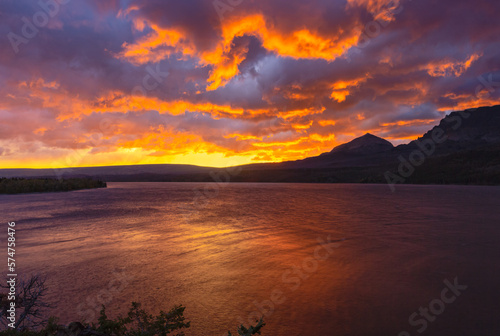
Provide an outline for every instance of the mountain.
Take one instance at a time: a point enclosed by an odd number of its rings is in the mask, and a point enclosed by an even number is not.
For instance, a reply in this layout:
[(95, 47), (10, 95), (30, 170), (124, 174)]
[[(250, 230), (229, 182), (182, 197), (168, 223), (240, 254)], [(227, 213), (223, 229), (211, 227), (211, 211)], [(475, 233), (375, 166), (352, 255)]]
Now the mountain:
[(352, 167), (368, 167), (380, 164), (395, 156), (394, 147), (389, 141), (371, 134), (366, 132), (366, 134), (351, 141), (333, 148), (330, 152), (323, 153), (318, 156), (296, 161), (286, 162), (280, 163), (275, 167), (291, 169), (310, 169), (329, 168)]
[(384, 168), (388, 166), (395, 166), (399, 164), (398, 157), (409, 157), (413, 151), (420, 151), (423, 145), (434, 147), (431, 154), (424, 153), (429, 159), (473, 150), (488, 150), (494, 149), (500, 145), (500, 105), (489, 107), (483, 107), (453, 112), (441, 120), (439, 124), (417, 139), (407, 144), (394, 147), (389, 141), (368, 133), (347, 143), (338, 146), (329, 152), (324, 153), (318, 156), (292, 162), (284, 162), (281, 166), (289, 168), (340, 168), (373, 167)]
[[(471, 150), (500, 143), (500, 105), (495, 106), (452, 112), (440, 121), (439, 125), (434, 127), (417, 140), (411, 142), (407, 145), (408, 149), (412, 149), (416, 148), (419, 142), (432, 141), (432, 135), (441, 130), (446, 140), (441, 143), (436, 143), (436, 154), (440, 155), (444, 155), (466, 150)], [(402, 145), (400, 149), (404, 149), (406, 145)]]
[(0, 177), (26, 176), (37, 177), (77, 177), (88, 176), (99, 177), (109, 182), (116, 181), (217, 182), (223, 181), (240, 182), (274, 182), (355, 183), (387, 183), (391, 177), (400, 183), (465, 184), (500, 184), (500, 105), (452, 112), (444, 118), (435, 126), (416, 140), (404, 145), (394, 147), (389, 141), (368, 133), (318, 156), (295, 161), (276, 163), (252, 164), (229, 168), (213, 168), (188, 165), (151, 165), (50, 169), (0, 169)]
[(440, 128), (444, 130), (448, 138), (448, 141), (456, 141), (465, 143), (478, 144), (496, 143), (500, 142), (500, 105), (489, 107), (484, 107), (449, 113), (436, 127), (424, 134), (423, 138), (429, 138), (435, 128)]
[(376, 153), (384, 152), (392, 150), (394, 147), (390, 142), (386, 140), (376, 136), (368, 133), (347, 143), (340, 145), (336, 147), (330, 152), (325, 155), (346, 152), (353, 154), (366, 155)]

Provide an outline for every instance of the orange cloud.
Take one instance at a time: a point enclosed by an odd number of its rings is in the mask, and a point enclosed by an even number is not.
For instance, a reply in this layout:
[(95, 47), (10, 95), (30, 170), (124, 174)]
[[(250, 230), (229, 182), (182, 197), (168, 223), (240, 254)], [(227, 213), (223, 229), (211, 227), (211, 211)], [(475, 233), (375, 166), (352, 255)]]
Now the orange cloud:
[(299, 124), (301, 123), (296, 124), (292, 124), (292, 127), (297, 130), (302, 130), (309, 129), (312, 125), (314, 123), (313, 119), (305, 124)]
[(333, 90), (330, 96), (333, 99), (340, 103), (346, 100), (346, 97), (350, 95), (350, 93), (349, 89), (351, 88), (358, 87), (359, 85), (367, 80), (367, 76), (366, 78), (358, 79), (347, 81), (338, 81), (334, 83), (331, 85), (331, 89)]
[(479, 107), (486, 106), (500, 105), (500, 99), (496, 99), (491, 97), (491, 95), (487, 89), (477, 92), (475, 96), (471, 95), (463, 94), (458, 95), (453, 93), (450, 93), (444, 96), (452, 101), (451, 103), (444, 105), (439, 108), (439, 112), (440, 111), (463, 110), (471, 108), (475, 108)]
[(242, 52), (236, 57), (228, 58), (233, 45), (234, 38), (247, 35), (254, 36), (260, 39), (264, 48), (281, 56), (287, 57), (298, 58), (334, 60), (358, 42), (358, 36), (354, 31), (344, 37), (341, 31), (326, 37), (305, 28), (286, 33), (281, 32), (268, 23), (262, 14), (254, 14), (235, 19), (223, 21), (222, 30), (222, 40), (215, 50), (203, 53), (201, 57), (203, 62), (214, 66), (208, 81), (210, 84), (207, 90), (214, 90), (228, 82), (232, 78), (238, 74), (238, 66), (244, 58)]
[(94, 105), (94, 110), (101, 112), (112, 111), (121, 111), (123, 112), (132, 111), (155, 110), (166, 114), (177, 115), (185, 113), (187, 111), (195, 111), (206, 112), (215, 117), (230, 116), (240, 116), (249, 111), (253, 115), (267, 113), (267, 110), (246, 110), (242, 108), (234, 108), (229, 105), (220, 105), (207, 102), (193, 103), (186, 100), (176, 100), (168, 101), (162, 100), (156, 97), (147, 97), (128, 95), (121, 92), (113, 92), (98, 100)]
[(437, 61), (430, 62), (430, 63), (422, 67), (422, 69), (427, 70), (428, 74), (433, 77), (437, 77), (452, 76), (459, 77), (469, 69), (472, 64), (482, 56), (482, 53), (473, 53), (469, 58), (464, 61), (453, 60), (449, 58)]
[(394, 122), (384, 123), (381, 124), (382, 127), (406, 126), (426, 125), (429, 125), (436, 121), (434, 120), (436, 119), (416, 119), (412, 120), (403, 120)]
[(239, 140), (257, 140), (261, 141), (262, 139), (262, 137), (250, 135), (245, 135), (237, 133), (231, 133), (233, 134), (224, 135), (223, 137), (227, 139), (234, 138), (238, 139)]
[(185, 37), (183, 32), (173, 28), (167, 29), (162, 28), (155, 24), (139, 19), (134, 19), (134, 25), (138, 31), (143, 31), (148, 24), (153, 31), (151, 33), (140, 39), (135, 43), (131, 44), (125, 43), (122, 46), (123, 50), (115, 57), (123, 59), (135, 64), (143, 64), (151, 62), (156, 63), (168, 57), (173, 53), (179, 53), (185, 55), (194, 55), (195, 51), (194, 47)]
[(247, 35), (259, 38), (266, 49), (284, 57), (318, 59), (333, 61), (358, 42), (358, 35), (354, 29), (349, 34), (342, 31), (333, 33), (329, 36), (322, 36), (316, 32), (303, 28), (290, 32), (281, 32), (266, 21), (265, 17), (261, 14), (254, 14), (231, 20), (224, 20), (222, 27), (221, 42), (212, 50), (196, 50), (184, 33), (173, 28), (166, 29), (141, 19), (134, 19), (134, 25), (138, 31), (143, 31), (147, 24), (153, 31), (133, 44), (123, 44), (123, 50), (115, 57), (127, 60), (135, 64), (143, 64), (149, 62), (157, 62), (169, 56), (174, 52), (186, 55), (199, 57), (200, 64), (212, 67), (209, 77), (207, 90), (211, 91), (225, 85), (228, 81), (239, 73), (238, 67), (245, 58), (248, 50), (244, 48), (235, 51), (233, 42), (235, 38)]
[(210, 85), (207, 87), (207, 91), (215, 90), (219, 87), (225, 85), (228, 81), (239, 73), (239, 66), (246, 56), (248, 49), (246, 48), (242, 48), (230, 54), (230, 50), (226, 51), (222, 51), (218, 48), (215, 52), (206, 54), (203, 56), (205, 64), (211, 64), (214, 66), (207, 81)]
[[(191, 112), (198, 111), (208, 113), (215, 117), (241, 116), (246, 113), (252, 115), (267, 114), (269, 110), (263, 109), (247, 110), (243, 108), (233, 107), (230, 105), (222, 105), (205, 102), (193, 103), (186, 100), (178, 100), (167, 101), (154, 97), (136, 96), (119, 91), (113, 91), (104, 93), (99, 97), (92, 100), (85, 99), (81, 97), (72, 95), (63, 89), (59, 89), (59, 84), (55, 82), (47, 83), (42, 79), (38, 79), (28, 82), (22, 82), (18, 84), (19, 90), (15, 95), (11, 94), (12, 98), (18, 101), (22, 99), (34, 108), (43, 108), (53, 110), (57, 115), (57, 120), (62, 121), (70, 119), (81, 119), (81, 117), (92, 113), (119, 112), (154, 110), (164, 114), (179, 115), (191, 110)], [(5, 104), (5, 108), (9, 107)]]
[(318, 122), (320, 126), (324, 127), (328, 126), (332, 126), (336, 124), (336, 121), (332, 120), (319, 120)]

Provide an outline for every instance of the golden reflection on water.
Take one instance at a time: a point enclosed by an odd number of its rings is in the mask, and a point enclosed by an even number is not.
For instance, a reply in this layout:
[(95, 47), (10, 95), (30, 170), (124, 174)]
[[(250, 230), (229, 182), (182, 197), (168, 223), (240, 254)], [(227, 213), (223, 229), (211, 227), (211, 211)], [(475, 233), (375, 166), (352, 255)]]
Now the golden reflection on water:
[[(410, 314), (439, 293), (444, 279), (459, 276), (478, 288), (491, 288), (499, 273), (492, 268), (500, 256), (498, 245), (486, 243), (499, 235), (493, 223), (500, 223), (498, 214), (491, 211), (498, 203), (499, 190), (448, 188), (403, 187), (398, 195), (391, 194), (382, 186), (353, 186), (242, 184), (230, 185), (187, 220), (178, 209), (192, 201), (193, 184), (166, 184), (150, 189), (143, 184), (116, 184), (109, 189), (54, 195), (44, 199), (36, 195), (1, 199), (9, 204), (4, 214), (20, 223), (19, 240), (21, 244), (19, 259), (23, 272), (45, 272), (49, 280), (50, 298), (63, 322), (79, 319), (82, 308), (88, 310), (117, 274), (124, 274), (126, 285), (106, 302), (109, 312), (124, 313), (130, 301), (138, 301), (153, 312), (181, 303), (187, 306), (186, 315), (193, 323), (188, 335), (218, 335), (260, 315), (265, 315), (266, 324), (264, 335), (395, 335), (410, 328), (407, 321)], [(434, 330), (470, 329), (469, 324), (456, 324), (479, 316), (466, 316), (465, 312), (457, 308)], [(462, 302), (470, 312), (479, 298), (488, 301), (492, 294), (478, 291), (473, 298)], [(470, 222), (475, 223), (475, 230), (470, 230)], [(477, 277), (487, 272), (490, 277)]]

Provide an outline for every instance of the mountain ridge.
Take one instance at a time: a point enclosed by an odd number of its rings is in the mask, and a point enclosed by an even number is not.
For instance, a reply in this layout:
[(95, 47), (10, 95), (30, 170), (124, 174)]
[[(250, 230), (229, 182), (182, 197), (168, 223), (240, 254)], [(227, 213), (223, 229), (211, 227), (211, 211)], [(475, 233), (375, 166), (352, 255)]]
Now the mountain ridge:
[[(142, 165), (91, 167), (52, 169), (0, 169), (0, 177), (98, 177), (108, 182), (119, 181), (214, 182), (214, 174), (225, 174), (230, 182), (309, 182), (384, 183), (386, 171), (396, 173), (403, 160), (409, 161), (412, 155), (420, 153), (424, 161), (415, 174), (405, 179), (405, 183), (444, 183), (479, 184), (500, 184), (500, 105), (451, 112), (434, 127), (417, 139), (407, 144), (396, 146), (381, 137), (367, 133), (320, 155), (299, 160), (276, 163), (259, 163), (227, 168), (215, 168), (190, 165)], [(226, 175), (229, 169), (238, 170), (237, 174)], [(439, 134), (440, 138), (434, 139)]]

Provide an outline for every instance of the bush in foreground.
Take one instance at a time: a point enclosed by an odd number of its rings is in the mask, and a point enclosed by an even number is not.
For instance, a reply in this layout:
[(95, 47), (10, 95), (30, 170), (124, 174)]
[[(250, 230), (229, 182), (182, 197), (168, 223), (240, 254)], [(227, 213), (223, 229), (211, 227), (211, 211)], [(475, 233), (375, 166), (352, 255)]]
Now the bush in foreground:
[[(168, 313), (161, 311), (159, 315), (155, 316), (149, 314), (144, 310), (140, 308), (140, 304), (133, 302), (128, 314), (125, 318), (119, 317), (113, 320), (107, 318), (105, 307), (103, 306), (100, 313), (97, 324), (84, 324), (77, 322), (72, 322), (67, 326), (57, 325), (57, 318), (50, 318), (43, 329), (36, 331), (26, 329), (22, 330), (12, 329), (8, 329), (0, 332), (0, 336), (165, 336), (170, 334), (178, 336), (185, 336), (184, 330), (190, 328), (190, 322), (185, 320), (183, 314), (185, 309), (182, 305), (173, 307)], [(261, 320), (255, 325), (248, 328), (241, 326), (238, 329), (238, 335), (243, 336), (260, 335), (262, 327), (266, 324)], [(231, 332), (228, 332), (228, 336), (232, 336)]]
[[(126, 317), (119, 317), (115, 319), (109, 319), (103, 305), (97, 323), (85, 324), (78, 322), (73, 322), (66, 326), (58, 325), (55, 317), (44, 319), (44, 309), (50, 306), (44, 302), (44, 296), (46, 292), (45, 278), (34, 274), (30, 279), (21, 281), (16, 286), (16, 293), (19, 293), (16, 299), (17, 318), (13, 328), (7, 326), (12, 322), (8, 318), (8, 309), (10, 304), (5, 293), (0, 293), (0, 336), (164, 336), (171, 334), (178, 336), (184, 336), (184, 330), (190, 328), (190, 322), (185, 320), (184, 313), (186, 308), (182, 305), (176, 306), (166, 313), (162, 311), (156, 317), (142, 309), (139, 303), (133, 302)], [(261, 335), (261, 330), (265, 324), (262, 319), (256, 325), (247, 328), (242, 325), (237, 330), (239, 336)], [(0, 288), (8, 289), (8, 286), (0, 285)], [(232, 336), (230, 331), (227, 336)]]

